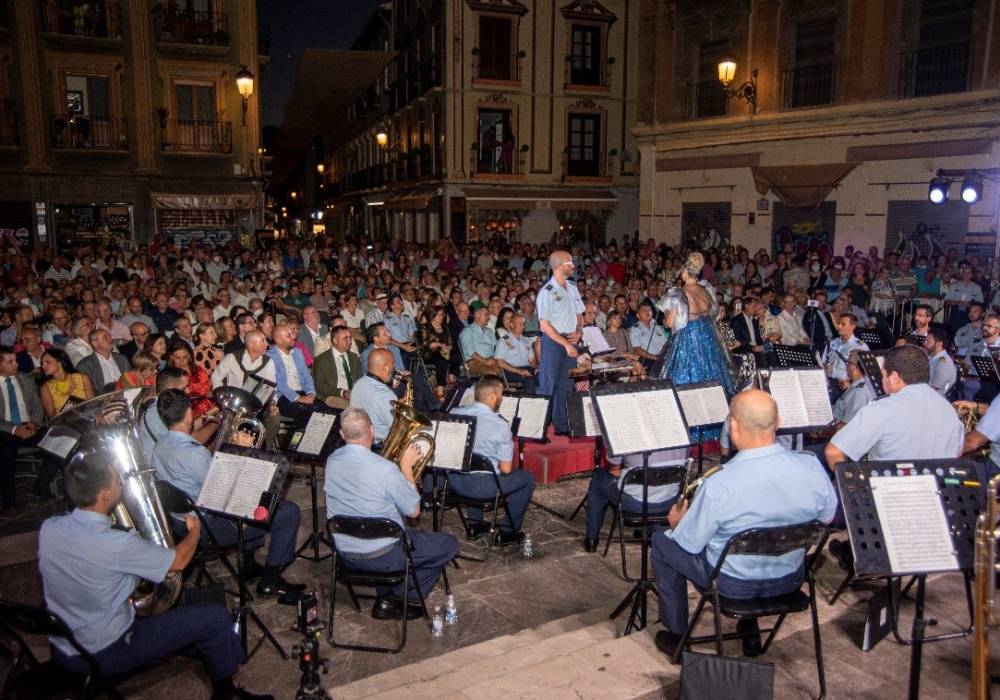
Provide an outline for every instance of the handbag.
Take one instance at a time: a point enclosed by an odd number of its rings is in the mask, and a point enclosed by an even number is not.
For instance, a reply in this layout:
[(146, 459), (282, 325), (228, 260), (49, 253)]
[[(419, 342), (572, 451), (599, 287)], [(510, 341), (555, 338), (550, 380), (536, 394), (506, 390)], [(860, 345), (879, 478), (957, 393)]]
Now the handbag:
[(708, 698), (724, 698), (728, 700), (764, 700), (773, 698), (774, 667), (772, 663), (741, 657), (731, 657), (685, 651), (682, 658), (681, 685), (680, 700), (704, 700)]

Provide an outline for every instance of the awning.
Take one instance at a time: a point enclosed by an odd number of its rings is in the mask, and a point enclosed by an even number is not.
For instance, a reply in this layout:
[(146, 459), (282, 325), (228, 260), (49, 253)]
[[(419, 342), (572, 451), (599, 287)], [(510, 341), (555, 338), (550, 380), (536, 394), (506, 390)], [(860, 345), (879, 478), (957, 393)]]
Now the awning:
[(607, 189), (568, 188), (552, 189), (518, 188), (487, 188), (467, 187), (463, 188), (467, 206), (478, 208), (549, 209), (613, 209), (618, 205), (618, 199), (612, 191)]
[(252, 209), (256, 208), (257, 200), (254, 195), (192, 195), (158, 194), (153, 193), (150, 198), (154, 209), (209, 209), (232, 210)]
[(388, 209), (403, 211), (423, 211), (430, 208), (433, 200), (437, 195), (436, 191), (431, 190), (429, 191), (413, 191), (393, 196), (386, 199), (383, 205)]
[(856, 162), (810, 165), (760, 166), (751, 168), (758, 193), (765, 196), (770, 190), (786, 206), (804, 209), (814, 209), (823, 202), (835, 186), (857, 166)]

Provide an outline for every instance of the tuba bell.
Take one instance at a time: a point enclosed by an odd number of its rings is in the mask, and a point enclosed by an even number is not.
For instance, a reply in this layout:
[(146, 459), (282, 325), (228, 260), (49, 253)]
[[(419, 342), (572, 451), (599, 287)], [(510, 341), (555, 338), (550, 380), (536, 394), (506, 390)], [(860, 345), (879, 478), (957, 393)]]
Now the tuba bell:
[(254, 417), (262, 410), (263, 404), (259, 399), (249, 392), (241, 388), (230, 386), (220, 386), (213, 390), (212, 399), (220, 407), (222, 415), (211, 451), (215, 453), (224, 443), (231, 442), (237, 432), (250, 432), (254, 437), (253, 447), (258, 450), (263, 443), (265, 436), (265, 431), (263, 423)]
[(414, 480), (419, 481), (423, 471), (431, 461), (435, 445), (434, 438), (426, 432), (432, 425), (431, 421), (413, 407), (413, 390), (411, 377), (405, 375), (402, 379), (405, 383), (404, 397), (392, 402), (394, 417), (389, 433), (383, 444), (381, 456), (399, 465), (402, 457), (411, 444), (423, 442), (428, 446), (413, 469)]
[(995, 476), (989, 482), (986, 495), (987, 499), (985, 511), (978, 516), (976, 529), (974, 551), (973, 624), (970, 694), (971, 700), (988, 700), (990, 696), (991, 677), (990, 666), (989, 627), (1000, 625), (1000, 612), (998, 608), (996, 578), (997, 568), (998, 520), (1000, 516), (1000, 503), (997, 498), (1000, 487), (1000, 476)]
[[(157, 492), (154, 477), (155, 469), (149, 465), (142, 449), (137, 429), (140, 403), (147, 390), (132, 389), (106, 394), (84, 402), (54, 418), (50, 425), (68, 428), (82, 437), (71, 462), (99, 452), (108, 453), (121, 478), (122, 497), (112, 514), (118, 526), (135, 530), (145, 539), (164, 548), (172, 548), (174, 544), (168, 521)], [(170, 572), (162, 583), (141, 581), (130, 598), (138, 615), (151, 616), (171, 609), (180, 594), (183, 582), (178, 572)]]

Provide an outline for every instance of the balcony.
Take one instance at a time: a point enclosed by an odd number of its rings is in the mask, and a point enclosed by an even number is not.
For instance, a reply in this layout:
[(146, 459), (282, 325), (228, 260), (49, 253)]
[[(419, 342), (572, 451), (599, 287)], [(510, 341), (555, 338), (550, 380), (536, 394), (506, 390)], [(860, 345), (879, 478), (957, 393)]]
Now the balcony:
[(723, 86), (718, 80), (709, 80), (695, 83), (690, 83), (686, 86), (685, 105), (685, 119), (695, 119), (726, 116), (728, 112), (728, 103)]
[(230, 42), (227, 14), (203, 11), (181, 11), (172, 6), (166, 8), (161, 5), (154, 10), (156, 41), (163, 43), (205, 46), (228, 47)]
[(567, 55), (566, 60), (565, 79), (565, 88), (575, 90), (609, 90), (611, 82), (611, 68), (615, 62), (614, 57), (608, 58), (606, 62), (600, 63), (595, 60), (593, 66), (587, 66), (579, 56)]
[(829, 105), (833, 104), (835, 100), (836, 74), (836, 63), (802, 67), (781, 72), (781, 103), (783, 109)]
[(16, 147), (20, 145), (19, 134), (19, 127), (18, 114), (12, 110), (0, 110), (0, 147)]
[(523, 50), (510, 55), (481, 53), (478, 48), (472, 48), (472, 77), (474, 81), (520, 82), (521, 78), (521, 63), (526, 54)]
[(899, 94), (901, 98), (918, 97), (965, 91), (968, 87), (971, 71), (970, 48), (969, 41), (954, 44), (908, 52), (901, 54)]
[(513, 143), (508, 146), (498, 144), (491, 148), (480, 148), (478, 143), (473, 143), (470, 147), (470, 171), (473, 175), (490, 176), (520, 176), (524, 174), (525, 157), (528, 149), (527, 144), (518, 148)]
[(127, 119), (112, 117), (99, 117), (77, 114), (57, 114), (50, 117), (51, 139), (52, 149), (62, 150), (127, 151), (129, 147), (127, 125)]
[(168, 119), (161, 122), (161, 150), (166, 152), (228, 154), (232, 152), (232, 133), (231, 122), (176, 119)]
[(614, 166), (618, 153), (618, 149), (611, 149), (605, 152), (579, 148), (570, 148), (563, 151), (563, 167), (564, 179), (611, 179), (614, 174)]
[(44, 18), (44, 31), (54, 34), (83, 37), (98, 38), (121, 39), (121, 11), (118, 1), (80, 0), (79, 1), (55, 3), (45, 3)]

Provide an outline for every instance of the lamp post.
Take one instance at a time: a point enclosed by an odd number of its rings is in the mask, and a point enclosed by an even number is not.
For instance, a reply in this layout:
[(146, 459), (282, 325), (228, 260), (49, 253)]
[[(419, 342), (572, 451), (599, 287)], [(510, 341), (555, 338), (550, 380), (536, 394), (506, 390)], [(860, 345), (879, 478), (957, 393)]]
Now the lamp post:
[(723, 87), (726, 98), (730, 99), (736, 97), (746, 100), (751, 105), (753, 114), (757, 114), (757, 68), (752, 68), (750, 79), (737, 87), (732, 87), (737, 67), (736, 59), (728, 53), (718, 63), (718, 78)]
[(244, 65), (235, 75), (235, 79), (238, 91), (242, 99), (242, 122), (244, 126), (247, 124), (246, 118), (249, 99), (253, 95), (254, 87), (254, 74)]

